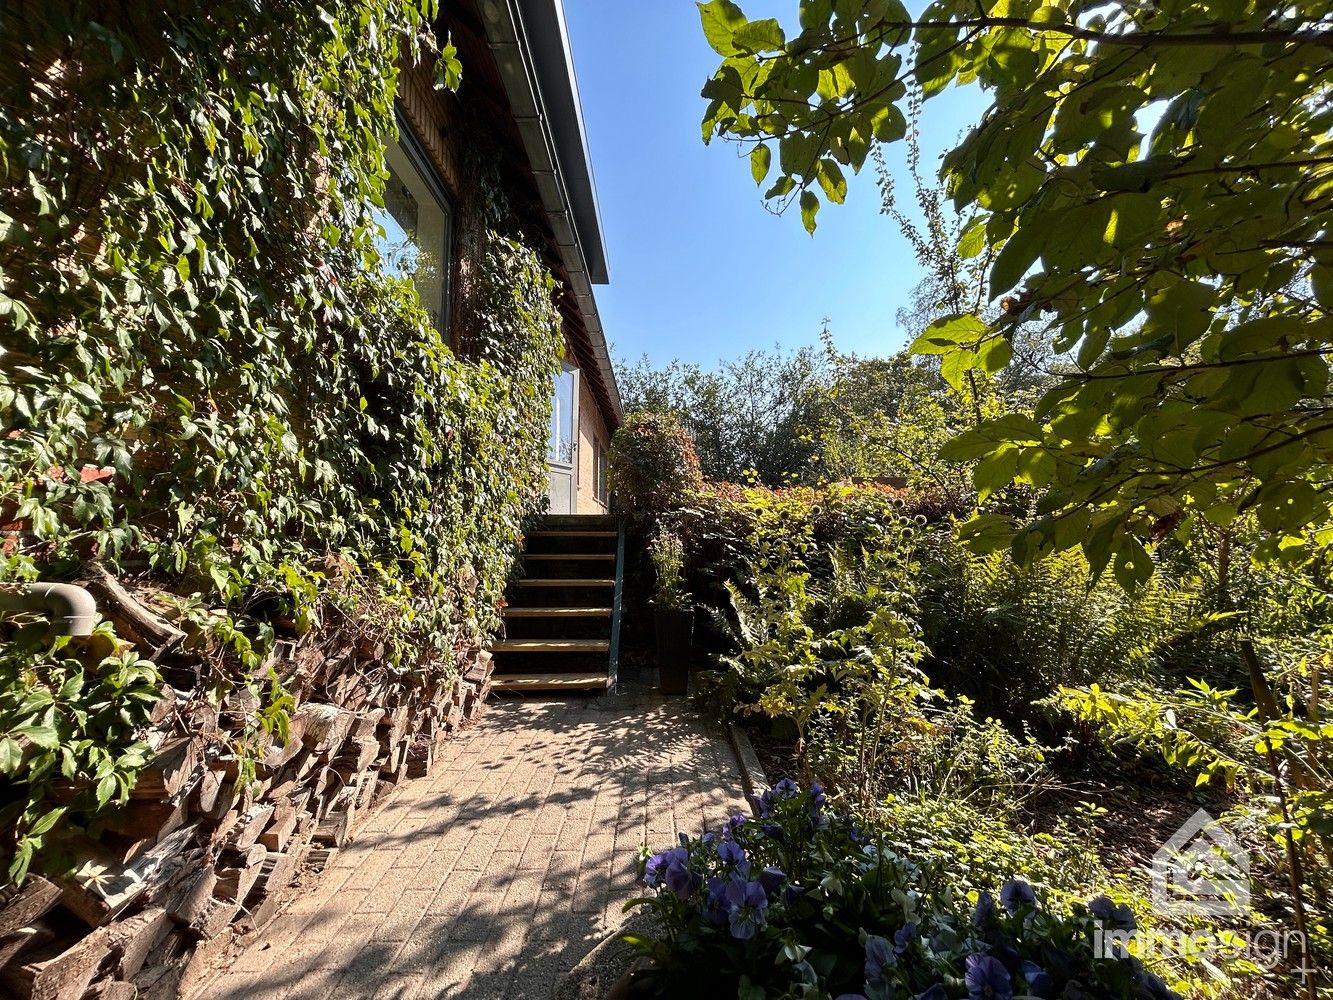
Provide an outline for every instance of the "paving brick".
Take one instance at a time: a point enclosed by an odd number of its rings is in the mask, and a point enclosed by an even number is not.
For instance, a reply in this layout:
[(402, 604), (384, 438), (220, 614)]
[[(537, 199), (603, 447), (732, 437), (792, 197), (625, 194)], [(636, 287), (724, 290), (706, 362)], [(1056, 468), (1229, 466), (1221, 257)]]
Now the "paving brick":
[(447, 742), (433, 778), (408, 783), (368, 822), (356, 843), (339, 852), (320, 879), (202, 996), (207, 1000), (328, 1000), (336, 998), (545, 998), (561, 975), (624, 919), (622, 905), (637, 893), (637, 856), (645, 839), (653, 850), (671, 845), (680, 830), (695, 835), (743, 807), (738, 770), (725, 741), (678, 702), (634, 695), (564, 703), (507, 703), (492, 708), (478, 726)]

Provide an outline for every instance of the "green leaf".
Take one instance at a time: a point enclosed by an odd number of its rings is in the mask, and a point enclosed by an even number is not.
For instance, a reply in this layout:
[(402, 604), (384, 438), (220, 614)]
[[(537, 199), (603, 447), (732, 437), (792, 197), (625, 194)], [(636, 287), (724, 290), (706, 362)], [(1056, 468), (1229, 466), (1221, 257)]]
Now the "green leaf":
[(27, 836), (32, 837), (41, 836), (53, 828), (57, 822), (66, 812), (66, 807), (58, 807), (45, 812), (27, 831)]
[(721, 56), (732, 56), (738, 54), (740, 50), (733, 41), (736, 32), (748, 22), (740, 8), (730, 0), (711, 0), (707, 3), (698, 3), (704, 35), (712, 48)]
[(761, 143), (751, 151), (750, 159), (752, 176), (757, 185), (762, 184), (770, 171), (772, 155), (769, 145)]
[(960, 235), (957, 250), (958, 255), (961, 259), (968, 260), (974, 258), (980, 254), (985, 247), (986, 241), (986, 220), (982, 217), (976, 217), (969, 222)]
[(59, 743), (58, 733), (54, 728), (48, 725), (38, 725), (34, 724), (20, 726), (10, 731), (10, 735), (14, 737), (24, 737), (40, 748), (48, 750), (55, 749)]
[(1036, 227), (1029, 227), (1020, 223), (1019, 228), (1003, 243), (990, 270), (990, 300), (994, 300), (1017, 285), (1027, 273), (1040, 256), (1044, 231)]
[(747, 22), (732, 33), (732, 44), (744, 51), (754, 53), (781, 51), (785, 45), (785, 36), (777, 20), (769, 18)]
[(908, 349), (909, 353), (928, 355), (946, 355), (962, 344), (974, 345), (988, 332), (988, 326), (984, 320), (974, 314), (961, 314), (943, 317), (934, 321), (912, 343)]
[(800, 198), (800, 209), (803, 224), (807, 232), (813, 235), (816, 228), (816, 216), (820, 208), (819, 198), (811, 191), (807, 189), (802, 192)]
[(816, 177), (821, 188), (828, 200), (836, 204), (844, 204), (847, 193), (847, 182), (839, 166), (833, 159), (824, 158), (819, 161), (816, 170)]
[(0, 740), (0, 775), (12, 776), (16, 774), (22, 763), (23, 757), (21, 748), (17, 741), (8, 736), (2, 736)]
[(105, 775), (98, 781), (95, 790), (96, 803), (99, 808), (103, 807), (111, 800), (117, 789), (116, 774), (112, 772)]

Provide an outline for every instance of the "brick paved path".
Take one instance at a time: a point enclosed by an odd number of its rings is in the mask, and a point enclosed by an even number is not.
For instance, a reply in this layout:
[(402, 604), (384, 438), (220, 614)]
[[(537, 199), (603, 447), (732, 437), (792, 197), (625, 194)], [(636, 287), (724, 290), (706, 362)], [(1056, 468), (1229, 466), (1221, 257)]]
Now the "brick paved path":
[(726, 741), (679, 703), (642, 694), (564, 703), (507, 703), (491, 707), (477, 727), (446, 745), (444, 758), (431, 777), (410, 782), (372, 818), (354, 843), (338, 853), (311, 889), (203, 993), (210, 1000), (324, 1000), (328, 998), (548, 998), (554, 985), (602, 936), (622, 922), (621, 904), (633, 895), (639, 845), (670, 846), (679, 831), (696, 833), (742, 808), (738, 767)]

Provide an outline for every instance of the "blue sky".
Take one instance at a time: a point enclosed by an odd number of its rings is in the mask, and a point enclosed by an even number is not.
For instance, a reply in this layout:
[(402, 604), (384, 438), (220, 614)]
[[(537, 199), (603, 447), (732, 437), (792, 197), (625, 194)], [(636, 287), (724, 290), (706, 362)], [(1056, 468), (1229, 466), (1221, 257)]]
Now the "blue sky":
[[(872, 163), (852, 182), (845, 206), (824, 206), (814, 238), (805, 233), (796, 214), (776, 218), (764, 209), (747, 165), (729, 143), (702, 144), (699, 124), (705, 105), (698, 92), (719, 61), (703, 38), (692, 0), (564, 0), (607, 242), (611, 283), (596, 290), (599, 308), (615, 357), (633, 360), (645, 352), (658, 365), (676, 358), (708, 365), (755, 347), (793, 347), (816, 342), (825, 317), (840, 349), (870, 355), (890, 353), (905, 345), (906, 337), (893, 318), (921, 274), (910, 249), (890, 219), (880, 214)], [(947, 93), (926, 104), (924, 146), (931, 155), (946, 146), (977, 117), (983, 104), (976, 90)], [(795, 24), (796, 0), (741, 0), (749, 17), (776, 16), (785, 25)]]

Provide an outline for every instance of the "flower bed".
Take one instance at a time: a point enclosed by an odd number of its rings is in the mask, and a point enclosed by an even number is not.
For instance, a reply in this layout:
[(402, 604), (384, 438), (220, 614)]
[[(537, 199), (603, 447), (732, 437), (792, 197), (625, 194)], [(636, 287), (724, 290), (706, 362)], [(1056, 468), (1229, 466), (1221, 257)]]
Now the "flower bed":
[(651, 962), (632, 984), (636, 996), (793, 997), (882, 1000), (908, 996), (917, 1000), (1010, 1000), (1014, 997), (1161, 1000), (1177, 996), (1160, 979), (1127, 954), (1100, 958), (1094, 950), (1098, 928), (1133, 929), (1133, 914), (1102, 897), (1063, 914), (1050, 911), (1034, 888), (1016, 877), (999, 886), (999, 904), (985, 891), (974, 901), (955, 897), (930, 870), (892, 852), (846, 817), (830, 813), (818, 783), (805, 790), (785, 778), (757, 800), (757, 820), (734, 815), (721, 831), (692, 839), (682, 835), (680, 846), (643, 858), (643, 882), (653, 893), (631, 904), (651, 909), (661, 929), (657, 936), (628, 938)]

